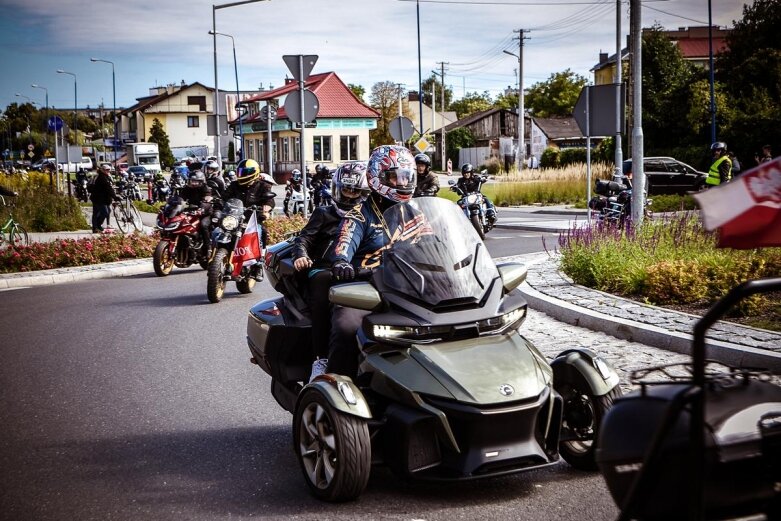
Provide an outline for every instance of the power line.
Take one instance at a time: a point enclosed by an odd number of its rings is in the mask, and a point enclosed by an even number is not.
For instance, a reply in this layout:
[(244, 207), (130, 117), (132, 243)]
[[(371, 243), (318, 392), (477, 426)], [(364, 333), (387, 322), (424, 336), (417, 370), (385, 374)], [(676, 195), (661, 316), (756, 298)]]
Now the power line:
[(675, 17), (691, 21), (702, 24), (707, 26), (709, 23), (697, 20), (680, 15), (649, 6), (644, 3), (643, 2), (642, 7), (643, 7), (669, 15)]
[[(462, 0), (396, 0), (402, 2), (416, 2), (425, 3), (448, 4), (477, 5), (507, 5), (511, 6), (515, 5), (524, 6), (544, 6), (549, 7), (553, 6), (576, 5), (592, 5), (602, 3), (602, 0), (582, 1), (551, 2), (543, 1), (528, 1), (524, 2), (512, 1), (508, 2), (488, 1)], [(644, 0), (643, 3), (650, 2), (666, 2), (671, 0)]]

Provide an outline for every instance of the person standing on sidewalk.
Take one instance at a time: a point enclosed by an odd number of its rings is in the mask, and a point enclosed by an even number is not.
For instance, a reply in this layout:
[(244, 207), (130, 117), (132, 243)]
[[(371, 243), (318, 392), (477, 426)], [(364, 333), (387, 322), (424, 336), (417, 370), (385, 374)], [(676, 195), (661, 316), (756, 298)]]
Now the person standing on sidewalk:
[(110, 205), (117, 196), (110, 176), (110, 165), (102, 165), (99, 170), (91, 191), (90, 198), (93, 204), (92, 225), (92, 233), (100, 233), (104, 231), (103, 225), (104, 219), (108, 225), (108, 221), (110, 213)]

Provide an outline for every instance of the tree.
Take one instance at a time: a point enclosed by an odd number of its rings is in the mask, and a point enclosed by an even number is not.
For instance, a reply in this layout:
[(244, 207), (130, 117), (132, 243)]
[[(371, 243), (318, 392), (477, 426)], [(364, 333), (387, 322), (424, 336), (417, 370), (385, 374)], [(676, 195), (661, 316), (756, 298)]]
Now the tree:
[(154, 118), (150, 133), (149, 142), (158, 144), (161, 166), (163, 168), (172, 167), (175, 160), (170, 147), (170, 141), (168, 136), (164, 129), (162, 124), (158, 118)]
[(447, 140), (446, 144), (447, 148), (447, 156), (458, 169), (459, 162), (459, 151), (463, 148), (472, 148), (475, 144), (475, 139), (468, 127), (459, 127), (447, 133)]
[(511, 110), (515, 110), (517, 111), (519, 103), (517, 92), (512, 92), (507, 94), (503, 93), (498, 95), (493, 105), (496, 108)]
[(359, 100), (364, 101), (365, 89), (363, 86), (354, 84), (348, 84), (348, 88), (354, 93)]
[[(438, 80), (436, 75), (433, 74), (428, 78), (422, 81), (422, 95), (423, 103), (431, 107), (432, 105), (432, 88), (436, 88), (436, 103), (438, 108), (442, 106), (441, 94), (442, 92), (442, 82)], [(452, 88), (445, 86), (445, 108), (450, 107), (453, 97), (453, 93)]]
[(455, 111), (459, 119), (461, 119), (475, 113), (489, 109), (492, 107), (492, 100), (489, 92), (487, 90), (481, 94), (474, 92), (467, 93), (464, 97), (459, 100), (455, 101), (450, 105), (450, 109)]
[(562, 72), (553, 73), (546, 81), (536, 83), (527, 90), (525, 90), (524, 108), (538, 117), (548, 117), (557, 116), (562, 117), (571, 115), (582, 88), (588, 83), (587, 79), (571, 71), (569, 68)]
[[(377, 129), (370, 131), (371, 148), (385, 144), (389, 144), (394, 142), (389, 129), (390, 122), (397, 116), (399, 111), (398, 106), (400, 93), (398, 85), (390, 81), (379, 82), (374, 84), (370, 96), (370, 106), (380, 113), (380, 119), (377, 125)], [(408, 103), (402, 102), (402, 114), (411, 119), (411, 113), (409, 109)], [(401, 93), (402, 98), (406, 98), (406, 93), (402, 88)]]

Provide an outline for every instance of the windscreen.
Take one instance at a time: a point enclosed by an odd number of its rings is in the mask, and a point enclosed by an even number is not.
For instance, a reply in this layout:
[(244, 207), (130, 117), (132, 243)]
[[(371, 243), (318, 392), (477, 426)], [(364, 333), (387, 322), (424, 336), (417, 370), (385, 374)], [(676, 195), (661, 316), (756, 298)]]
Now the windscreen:
[(495, 265), (484, 244), (460, 208), (449, 200), (433, 197), (424, 197), (391, 206), (383, 215), (391, 241), (383, 257), (383, 282), (394, 289), (432, 306), (463, 303), (481, 299), (493, 279), (499, 276)]
[(224, 212), (227, 214), (239, 215), (243, 215), (244, 211), (244, 206), (241, 200), (236, 198), (232, 198), (227, 201), (224, 206)]

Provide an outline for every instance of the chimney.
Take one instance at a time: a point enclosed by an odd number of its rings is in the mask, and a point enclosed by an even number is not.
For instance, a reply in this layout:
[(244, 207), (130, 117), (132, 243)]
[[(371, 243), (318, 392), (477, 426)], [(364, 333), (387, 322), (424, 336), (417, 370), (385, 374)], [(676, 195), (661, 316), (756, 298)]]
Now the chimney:
[(599, 55), (599, 63), (602, 64), (608, 61), (608, 53), (604, 52), (600, 52)]

